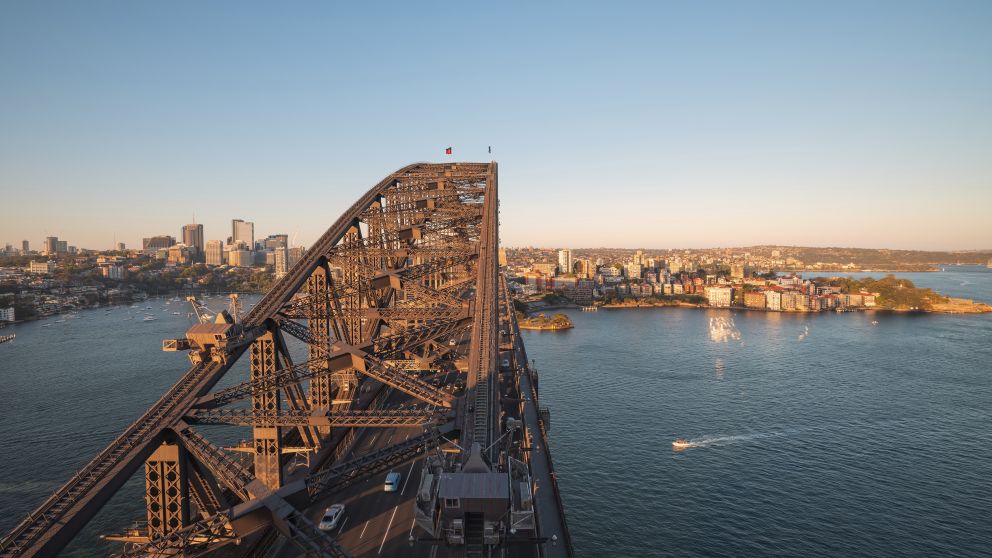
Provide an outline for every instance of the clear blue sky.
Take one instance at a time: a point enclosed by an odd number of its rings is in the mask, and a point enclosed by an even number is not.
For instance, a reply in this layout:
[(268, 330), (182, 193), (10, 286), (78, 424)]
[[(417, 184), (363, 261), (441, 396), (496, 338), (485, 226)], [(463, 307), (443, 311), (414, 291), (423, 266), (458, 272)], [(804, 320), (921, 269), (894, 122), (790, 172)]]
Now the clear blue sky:
[(810, 2), (485, 3), (175, 2), (7, 2), (0, 7), (0, 242), (39, 241), (51, 233), (82, 247), (108, 248), (115, 237), (134, 247), (144, 235), (177, 234), (195, 212), (209, 239), (228, 237), (231, 217), (256, 221), (256, 235), (285, 232), (309, 244), (370, 186), (396, 168), (413, 161), (444, 160), (443, 148), (451, 144), (458, 160), (488, 160), (487, 145), (500, 163), (502, 238), (505, 245), (668, 247), (730, 246), (763, 243), (950, 249), (992, 247), (992, 2)]

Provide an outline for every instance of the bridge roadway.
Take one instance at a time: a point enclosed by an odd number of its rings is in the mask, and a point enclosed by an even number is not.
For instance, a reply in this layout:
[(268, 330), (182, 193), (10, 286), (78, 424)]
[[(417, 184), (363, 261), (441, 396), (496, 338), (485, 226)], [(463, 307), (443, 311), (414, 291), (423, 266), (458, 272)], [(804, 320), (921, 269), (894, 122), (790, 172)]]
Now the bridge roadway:
[[(329, 506), (338, 503), (345, 504), (345, 513), (339, 526), (330, 533), (356, 558), (376, 558), (382, 556), (407, 556), (417, 558), (439, 558), (462, 556), (462, 549), (452, 549), (421, 540), (426, 534), (414, 526), (414, 501), (424, 462), (424, 455), (399, 463), (392, 470), (402, 473), (400, 492), (384, 492), (385, 472), (366, 479), (333, 496), (322, 499), (306, 510), (308, 517), (316, 524)], [(504, 357), (511, 356), (513, 366), (521, 371), (520, 382), (524, 411), (522, 416), (531, 444), (530, 458), (536, 489), (534, 496), (539, 528), (539, 536), (547, 540), (543, 543), (523, 544), (501, 549), (499, 556), (509, 558), (540, 556), (552, 558), (571, 556), (572, 549), (552, 463), (546, 430), (541, 423), (538, 405), (537, 390), (532, 378), (526, 351), (511, 304), (505, 278), (502, 274), (498, 285), (501, 291), (500, 314), (510, 325), (507, 339), (514, 347)], [(348, 456), (366, 454), (419, 434), (421, 428), (391, 428), (387, 429), (366, 429)], [(424, 403), (411, 404), (405, 394), (394, 392), (387, 399), (386, 408), (428, 408)], [(300, 555), (298, 549), (287, 543), (275, 554), (279, 558), (295, 558)], [(461, 375), (449, 372), (439, 378), (439, 386), (449, 386)]]

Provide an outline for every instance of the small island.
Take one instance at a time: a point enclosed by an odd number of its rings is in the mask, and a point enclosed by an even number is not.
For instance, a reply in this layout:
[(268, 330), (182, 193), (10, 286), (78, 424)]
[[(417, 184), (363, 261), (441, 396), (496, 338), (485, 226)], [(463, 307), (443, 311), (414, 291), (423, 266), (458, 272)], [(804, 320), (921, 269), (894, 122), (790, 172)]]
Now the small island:
[(544, 313), (531, 317), (520, 318), (518, 324), (520, 329), (531, 330), (563, 330), (573, 328), (574, 326), (570, 319), (566, 314), (558, 313), (549, 318)]

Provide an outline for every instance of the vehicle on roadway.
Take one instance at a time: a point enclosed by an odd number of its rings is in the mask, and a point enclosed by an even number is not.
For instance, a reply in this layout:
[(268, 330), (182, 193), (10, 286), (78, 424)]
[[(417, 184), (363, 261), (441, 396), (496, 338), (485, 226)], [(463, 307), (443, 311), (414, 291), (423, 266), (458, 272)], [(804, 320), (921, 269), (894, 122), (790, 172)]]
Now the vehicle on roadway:
[(505, 368), (509, 368), (510, 364), (509, 360), (508, 359), (504, 359), (502, 362), (502, 366)]
[(343, 504), (338, 503), (330, 506), (325, 512), (318, 526), (319, 529), (327, 531), (335, 529), (338, 525), (344, 513), (345, 507)]
[(453, 338), (451, 339), (450, 339), (448, 344), (452, 347), (457, 346), (458, 342), (457, 343), (457, 339)]
[(385, 479), (384, 488), (384, 492), (395, 492), (399, 490), (401, 478), (401, 473), (393, 471), (387, 474)]

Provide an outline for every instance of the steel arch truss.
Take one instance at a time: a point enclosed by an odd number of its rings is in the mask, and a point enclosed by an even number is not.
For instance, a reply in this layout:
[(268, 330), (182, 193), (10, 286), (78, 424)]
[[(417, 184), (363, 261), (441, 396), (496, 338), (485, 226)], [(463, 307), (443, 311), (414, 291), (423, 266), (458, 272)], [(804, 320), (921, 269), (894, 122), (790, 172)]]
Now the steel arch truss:
[[(477, 298), (492, 282), (489, 271), (495, 269), (496, 165), (476, 163), (432, 164), (413, 164), (389, 175), (352, 205), (238, 324), (240, 333), (218, 358), (208, 358), (193, 367), (126, 431), (0, 541), (0, 556), (55, 556), (131, 476), (144, 466), (149, 529), (117, 536), (127, 543), (123, 555), (198, 555), (269, 527), (292, 540), (308, 556), (348, 556), (347, 552), (309, 521), (301, 510), (318, 498), (439, 444), (439, 430), (450, 429), (457, 397), (422, 378), (412, 361), (428, 370), (442, 360), (454, 371), (448, 340), (472, 332), (479, 322)], [(333, 446), (369, 427), (421, 427), (426, 433), (370, 454), (354, 456)], [(284, 484), (282, 473), (293, 447), (330, 456), (324, 463), (315, 463), (306, 481)], [(251, 438), (244, 447), (224, 449), (191, 425), (231, 425), (251, 428)], [(386, 408), (387, 386), (413, 397), (424, 408), (400, 410)], [(249, 376), (231, 387), (212, 389), (242, 358), (248, 361)], [(307, 358), (294, 364), (290, 348), (300, 342), (306, 345)], [(479, 356), (478, 342), (472, 341), (475, 361), (495, 361), (492, 355)], [(247, 402), (248, 407), (227, 407), (235, 402)]]

